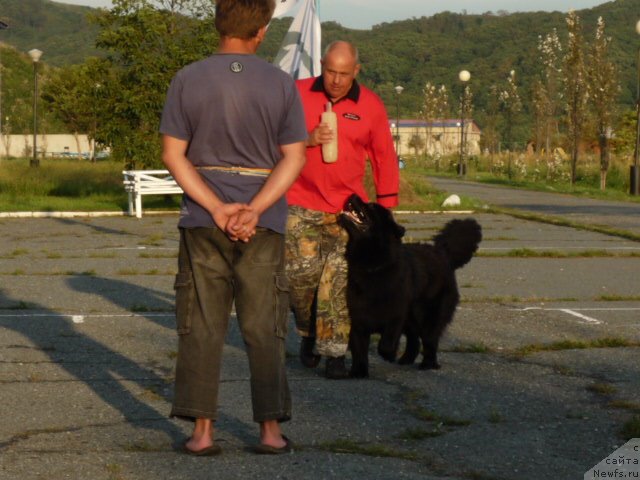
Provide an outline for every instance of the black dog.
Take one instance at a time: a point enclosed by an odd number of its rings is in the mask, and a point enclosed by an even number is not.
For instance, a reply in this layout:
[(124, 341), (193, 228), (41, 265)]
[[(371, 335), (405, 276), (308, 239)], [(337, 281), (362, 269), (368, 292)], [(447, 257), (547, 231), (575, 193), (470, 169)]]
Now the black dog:
[(434, 238), (434, 244), (402, 244), (405, 229), (394, 221), (391, 211), (375, 203), (366, 203), (355, 194), (348, 199), (338, 221), (349, 235), (346, 251), (348, 270), (347, 303), (352, 323), (349, 343), (352, 354), (351, 377), (368, 377), (368, 349), (371, 333), (381, 333), (377, 351), (386, 361), (395, 361), (401, 334), (405, 334), (407, 339), (405, 352), (399, 360), (400, 364), (413, 364), (418, 354), (422, 340), (423, 356), (420, 369), (439, 369), (437, 358), (439, 340), (448, 324), (452, 321), (459, 298), (455, 270), (469, 262), (482, 238), (480, 225), (472, 219), (450, 221)]

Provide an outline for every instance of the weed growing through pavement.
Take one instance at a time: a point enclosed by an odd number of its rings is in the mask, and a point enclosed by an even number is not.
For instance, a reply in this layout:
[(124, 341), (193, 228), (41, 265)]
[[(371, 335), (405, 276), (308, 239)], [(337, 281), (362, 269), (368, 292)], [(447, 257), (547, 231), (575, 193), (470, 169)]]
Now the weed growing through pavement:
[(105, 465), (105, 469), (106, 469), (109, 475), (109, 480), (124, 480), (124, 477), (122, 475), (122, 466), (118, 464), (114, 463), (110, 463)]
[(440, 436), (447, 433), (436, 426), (436, 428), (432, 429), (418, 428), (408, 429), (404, 431), (397, 435), (397, 438), (405, 440), (419, 441), (428, 438), (432, 438)]
[(319, 449), (335, 453), (351, 454), (355, 454), (376, 457), (383, 457), (396, 458), (408, 460), (416, 460), (417, 456), (412, 453), (392, 449), (386, 446), (377, 444), (368, 444), (346, 439), (340, 439), (335, 441), (320, 443)]
[(470, 343), (468, 344), (462, 344), (456, 345), (447, 351), (458, 353), (482, 353), (484, 354), (493, 352), (489, 347), (481, 343)]
[(177, 252), (169, 253), (151, 253), (143, 252), (138, 255), (140, 257), (138, 258), (153, 259), (157, 259), (168, 258), (172, 259), (177, 258), (178, 254)]
[(596, 301), (608, 301), (612, 302), (623, 301), (640, 301), (640, 295), (625, 296), (614, 294), (604, 294), (606, 295), (601, 295), (595, 298)]
[(618, 409), (627, 410), (633, 412), (640, 413), (640, 403), (623, 400), (611, 400), (607, 405), (608, 407)]
[(157, 312), (171, 312), (175, 309), (168, 307), (155, 307), (139, 304), (134, 304), (128, 309), (132, 312), (136, 313)]
[(640, 438), (640, 415), (634, 415), (633, 418), (626, 422), (623, 426), (621, 430), (621, 435), (625, 440), (629, 440), (635, 438)]
[(494, 406), (489, 413), (488, 420), (491, 424), (496, 424), (504, 422), (504, 417), (500, 413)]
[(162, 246), (164, 241), (164, 235), (160, 234), (153, 234), (142, 240), (138, 242), (139, 245), (152, 246)]
[(88, 255), (89, 258), (98, 259), (110, 259), (117, 258), (117, 256), (115, 253), (103, 252), (93, 252)]
[(609, 396), (614, 395), (617, 391), (616, 387), (608, 383), (595, 383), (586, 387), (587, 390), (593, 393), (604, 396)]
[(16, 304), (11, 305), (8, 307), (6, 307), (6, 309), (11, 310), (27, 310), (31, 308), (27, 303), (23, 301), (20, 301)]
[(548, 344), (534, 344), (526, 345), (515, 350), (514, 353), (517, 356), (524, 356), (540, 352), (549, 351), (556, 351), (582, 349), (601, 348), (609, 348), (636, 347), (640, 346), (640, 342), (628, 340), (621, 338), (607, 337), (605, 338), (588, 341), (578, 341), (568, 340), (555, 342)]

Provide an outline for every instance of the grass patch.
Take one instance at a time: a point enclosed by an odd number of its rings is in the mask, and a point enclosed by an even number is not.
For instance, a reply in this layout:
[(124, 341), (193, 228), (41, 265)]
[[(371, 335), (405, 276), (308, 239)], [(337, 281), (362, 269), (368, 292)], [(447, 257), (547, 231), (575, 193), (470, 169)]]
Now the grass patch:
[(636, 252), (615, 252), (604, 250), (588, 250), (568, 252), (553, 250), (535, 250), (527, 248), (519, 248), (501, 252), (492, 251), (488, 252), (479, 251), (476, 255), (482, 257), (502, 257), (525, 258), (596, 258), (619, 257), (639, 257), (640, 253)]
[(487, 353), (491, 353), (492, 350), (487, 346), (481, 343), (471, 343), (469, 344), (463, 344), (457, 345), (450, 349), (449, 352), (460, 353), (481, 353), (485, 354)]
[(585, 224), (569, 220), (565, 218), (520, 211), (519, 210), (493, 207), (485, 210), (488, 213), (495, 213), (508, 215), (515, 218), (549, 224), (557, 226), (561, 226), (568, 227), (580, 230), (596, 232), (627, 239), (635, 241), (640, 241), (640, 235), (629, 231), (598, 225)]
[(138, 255), (139, 258), (150, 259), (161, 259), (168, 258), (172, 259), (177, 258), (178, 255), (177, 252), (173, 253), (153, 253), (143, 252)]
[(607, 406), (611, 408), (626, 410), (638, 413), (640, 413), (640, 404), (636, 402), (633, 402), (625, 400), (611, 400)]
[(149, 246), (162, 246), (164, 243), (164, 235), (160, 234), (153, 234), (142, 240), (138, 242), (138, 245)]
[(626, 422), (623, 426), (620, 433), (622, 437), (626, 440), (630, 440), (633, 438), (640, 438), (640, 415), (634, 415), (633, 418)]
[(493, 424), (498, 424), (504, 422), (504, 417), (494, 408), (489, 412), (488, 421)]
[[(29, 167), (29, 159), (2, 160), (0, 171), (0, 211), (126, 211), (128, 207), (127, 196), (122, 183), (122, 163), (109, 160), (103, 160), (93, 163), (80, 159), (41, 159), (39, 168)], [(180, 194), (170, 196), (150, 196), (144, 200), (145, 210), (162, 209), (179, 210)]]
[(377, 444), (365, 444), (346, 439), (342, 439), (329, 442), (320, 443), (319, 449), (335, 453), (354, 454), (376, 457), (396, 458), (408, 460), (415, 460), (419, 457), (412, 453), (392, 449), (386, 446)]
[(27, 303), (23, 301), (20, 301), (16, 304), (14, 304), (8, 307), (5, 308), (8, 310), (27, 310), (31, 308)]
[(493, 303), (502, 305), (506, 304), (521, 303), (529, 304), (530, 303), (539, 303), (562, 302), (575, 302), (579, 299), (572, 297), (561, 297), (557, 298), (543, 297), (536, 297), (538, 296), (530, 297), (504, 296), (482, 297), (467, 297), (463, 295), (462, 300), (463, 303)]
[(131, 306), (129, 310), (132, 312), (138, 313), (153, 312), (172, 312), (174, 308), (152, 307), (145, 305), (139, 304), (135, 304)]
[(428, 429), (420, 428), (408, 429), (398, 435), (397, 438), (405, 440), (416, 441), (422, 440), (428, 438), (432, 438), (444, 435), (445, 433), (447, 433), (436, 427), (435, 429)]
[(88, 255), (89, 258), (96, 259), (110, 259), (117, 258), (117, 256), (115, 253), (103, 252), (93, 252)]
[(640, 346), (640, 342), (632, 341), (620, 338), (610, 337), (612, 338), (605, 338), (588, 341), (578, 341), (568, 340), (555, 342), (547, 344), (531, 344), (518, 348), (514, 353), (518, 356), (525, 356), (539, 352), (552, 351), (572, 350), (579, 349), (608, 348), (635, 347)]
[(165, 451), (165, 447), (158, 445), (153, 445), (148, 442), (144, 440), (139, 439), (132, 442), (128, 444), (122, 446), (123, 450), (127, 452), (160, 452)]
[(409, 391), (404, 393), (404, 402), (410, 414), (412, 414), (417, 419), (428, 422), (435, 422), (440, 426), (457, 427), (470, 425), (472, 422), (468, 420), (454, 418), (440, 415), (417, 404), (421, 394), (416, 391)]
[(617, 301), (640, 301), (640, 295), (623, 296), (614, 294), (604, 294), (595, 298), (595, 300), (600, 301), (616, 302)]
[(599, 395), (606, 396), (610, 396), (615, 394), (617, 390), (614, 386), (608, 383), (594, 383), (594, 384), (587, 386), (586, 389), (591, 392)]
[(129, 268), (123, 268), (125, 269), (121, 269), (116, 272), (119, 275), (139, 275), (140, 273), (137, 269)]

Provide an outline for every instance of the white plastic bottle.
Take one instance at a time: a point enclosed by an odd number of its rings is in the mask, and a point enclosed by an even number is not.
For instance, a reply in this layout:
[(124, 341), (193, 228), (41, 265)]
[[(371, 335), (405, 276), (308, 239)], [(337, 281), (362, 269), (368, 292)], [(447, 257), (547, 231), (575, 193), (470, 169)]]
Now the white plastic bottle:
[(333, 163), (337, 161), (338, 155), (337, 118), (336, 113), (332, 111), (332, 105), (329, 101), (326, 107), (326, 111), (321, 114), (321, 122), (329, 125), (333, 133), (333, 139), (331, 142), (322, 145), (322, 149), (323, 161), (326, 163)]

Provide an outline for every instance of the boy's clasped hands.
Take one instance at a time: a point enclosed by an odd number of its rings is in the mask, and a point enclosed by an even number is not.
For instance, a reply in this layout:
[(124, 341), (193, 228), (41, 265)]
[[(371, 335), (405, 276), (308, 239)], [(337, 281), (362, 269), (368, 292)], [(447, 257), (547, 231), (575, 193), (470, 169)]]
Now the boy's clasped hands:
[(249, 242), (256, 232), (256, 228), (259, 218), (259, 214), (254, 208), (247, 204), (235, 203), (224, 203), (213, 209), (212, 216), (217, 226), (226, 233), (231, 240), (236, 241)]

